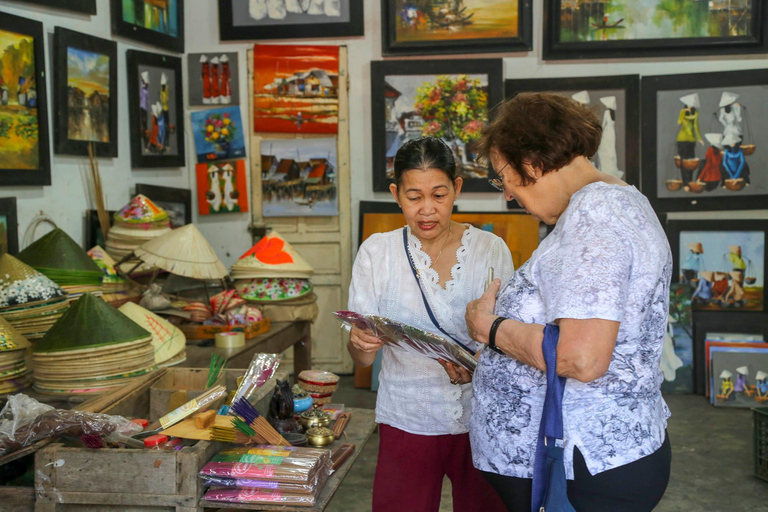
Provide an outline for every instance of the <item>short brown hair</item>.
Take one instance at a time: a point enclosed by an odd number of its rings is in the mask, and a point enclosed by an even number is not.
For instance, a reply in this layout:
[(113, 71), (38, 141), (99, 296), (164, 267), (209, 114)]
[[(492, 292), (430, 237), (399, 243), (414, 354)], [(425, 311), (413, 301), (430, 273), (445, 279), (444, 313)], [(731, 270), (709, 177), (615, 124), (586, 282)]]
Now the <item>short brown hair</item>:
[(597, 152), (602, 134), (602, 127), (596, 115), (590, 108), (582, 106), (570, 98), (552, 93), (521, 93), (511, 99), (504, 101), (495, 108), (493, 119), (484, 129), (478, 147), (479, 156), (489, 159), (492, 148), (496, 148), (503, 157), (520, 177), (522, 186), (534, 183), (535, 179), (525, 171), (524, 163), (541, 170), (542, 174), (560, 169), (579, 156), (590, 158)]

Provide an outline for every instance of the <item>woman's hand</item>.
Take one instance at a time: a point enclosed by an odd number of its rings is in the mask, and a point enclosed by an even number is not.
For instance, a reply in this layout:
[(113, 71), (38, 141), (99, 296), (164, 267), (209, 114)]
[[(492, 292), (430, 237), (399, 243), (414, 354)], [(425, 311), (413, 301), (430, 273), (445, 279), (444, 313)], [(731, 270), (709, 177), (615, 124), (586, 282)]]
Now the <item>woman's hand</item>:
[(369, 354), (374, 354), (380, 350), (384, 343), (381, 339), (374, 335), (373, 332), (368, 329), (364, 330), (353, 326), (350, 333), (350, 342), (352, 346), (361, 352)]
[(465, 316), (468, 332), (471, 338), (481, 343), (488, 344), (488, 336), (492, 323), (498, 317), (494, 313), (496, 300), (496, 296), (501, 286), (501, 279), (495, 279), (480, 298), (468, 303)]
[(452, 384), (462, 385), (472, 381), (472, 374), (464, 368), (453, 363), (439, 358), (438, 361), (444, 368), (450, 379)]

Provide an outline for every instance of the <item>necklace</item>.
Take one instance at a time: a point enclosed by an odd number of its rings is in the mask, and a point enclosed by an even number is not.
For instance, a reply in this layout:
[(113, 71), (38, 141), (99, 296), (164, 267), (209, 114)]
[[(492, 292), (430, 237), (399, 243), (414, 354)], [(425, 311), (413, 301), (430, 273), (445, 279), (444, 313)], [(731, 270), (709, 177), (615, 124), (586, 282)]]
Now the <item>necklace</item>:
[(452, 222), (448, 221), (451, 223), (449, 225), (448, 236), (444, 242), (436, 258), (432, 264), (432, 266), (436, 265), (440, 258), (445, 247), (446, 247), (447, 243), (450, 239), (452, 234)]

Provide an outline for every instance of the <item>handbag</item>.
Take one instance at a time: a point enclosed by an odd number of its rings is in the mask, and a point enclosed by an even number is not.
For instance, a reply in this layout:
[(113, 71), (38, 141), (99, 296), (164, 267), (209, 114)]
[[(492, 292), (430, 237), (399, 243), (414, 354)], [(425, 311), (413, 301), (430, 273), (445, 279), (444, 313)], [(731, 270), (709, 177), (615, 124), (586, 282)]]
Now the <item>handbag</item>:
[(438, 322), (431, 309), (421, 284), (417, 271), (414, 266), (408, 246), (408, 238), (407, 227), (403, 227), (403, 241), (406, 254), (410, 267), (418, 285), (428, 315), (431, 321), (439, 331), (472, 355), (474, 355), (474, 352), (443, 329)]
[(562, 402), (566, 379), (557, 375), (556, 370), (557, 355), (556, 350), (559, 337), (559, 326), (549, 324), (544, 327), (544, 337), (542, 345), (543, 354), (546, 364), (547, 386), (537, 445), (533, 478), (531, 512), (576, 512), (567, 497), (567, 485), (564, 461), (564, 451)]

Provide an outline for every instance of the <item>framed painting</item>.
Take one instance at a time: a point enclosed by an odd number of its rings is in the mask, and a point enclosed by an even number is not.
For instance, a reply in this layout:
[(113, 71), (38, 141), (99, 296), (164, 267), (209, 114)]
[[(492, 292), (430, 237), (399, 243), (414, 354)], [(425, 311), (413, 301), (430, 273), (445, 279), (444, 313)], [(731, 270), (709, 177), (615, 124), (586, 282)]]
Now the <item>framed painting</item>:
[(766, 13), (767, 5), (759, 0), (729, 0), (691, 1), (645, 0), (641, 2), (630, 0), (604, 0), (594, 1), (572, 0), (550, 0), (544, 3), (544, 59), (582, 59), (704, 55), (764, 53), (768, 50), (766, 38), (767, 20)]
[(56, 26), (54, 34), (54, 77), (56, 124), (54, 134), (56, 154), (88, 155), (88, 145), (93, 144), (97, 157), (118, 157), (117, 124), (118, 109), (117, 96), (117, 44), (113, 41), (98, 38)]
[(199, 215), (211, 215), (244, 212), (248, 212), (248, 201), (245, 163), (244, 159), (234, 161), (220, 161), (196, 164), (196, 172), (198, 211)]
[(338, 130), (339, 46), (327, 46), (262, 45), (254, 45), (254, 77), (252, 106), (255, 132), (336, 134)]
[(128, 50), (126, 55), (128, 71), (129, 114), (130, 118), (131, 162), (133, 168), (183, 167), (185, 164), (184, 109), (181, 59), (164, 55), (133, 50)]
[[(106, 241), (99, 222), (97, 210), (90, 209), (85, 211), (85, 228), (84, 232), (85, 240), (84, 250), (88, 251), (95, 246), (106, 247)], [(108, 211), (110, 226), (114, 225), (114, 215), (117, 211)]]
[(768, 399), (766, 380), (768, 376), (768, 344), (761, 347), (743, 347), (736, 345), (725, 347), (711, 347), (710, 352), (709, 370), (710, 384), (710, 403), (716, 407), (743, 408), (761, 407)]
[(670, 220), (667, 224), (667, 231), (673, 256), (673, 282), (687, 283), (694, 287), (692, 302), (694, 310), (715, 312), (732, 311), (766, 312), (766, 297), (765, 278), (768, 267), (765, 250), (767, 222), (759, 220), (718, 220), (686, 221)]
[(97, 15), (96, 0), (16, 0), (25, 3), (34, 4), (68, 10), (85, 14), (92, 15)]
[(180, 53), (184, 53), (184, 0), (111, 0), (112, 26), (112, 34), (134, 40), (168, 50)]
[(204, 110), (191, 113), (191, 121), (198, 163), (245, 157), (245, 143), (239, 107), (227, 107), (223, 108)]
[(681, 394), (694, 393), (693, 319), (692, 306), (692, 298), (693, 288), (688, 284), (678, 283), (671, 285), (668, 320), (660, 362), (660, 367), (663, 378), (661, 386), (662, 393)]
[(463, 192), (495, 192), (488, 182), (488, 169), (477, 161), (475, 145), (488, 118), (489, 108), (502, 101), (502, 60), (486, 60), (376, 61), (371, 63), (372, 121), (374, 192), (387, 192), (394, 175), (393, 163), (397, 151), (406, 141), (430, 134), (442, 138), (454, 152), (458, 174), (464, 179)]
[(327, 37), (331, 38), (364, 36), (363, 0), (218, 0), (219, 16), (220, 40), (225, 41), (239, 40), (320, 38)]
[(142, 194), (151, 200), (158, 206), (166, 210), (167, 212), (173, 229), (192, 223), (192, 213), (191, 190), (145, 184), (136, 184), (136, 194)]
[(336, 182), (337, 156), (336, 137), (313, 137), (300, 139), (262, 139), (260, 143), (261, 149), (262, 189), (262, 213), (263, 217), (337, 216), (339, 211)]
[(19, 252), (18, 229), (17, 209), (15, 196), (7, 198), (0, 198), (0, 255), (7, 254), (15, 255)]
[(759, 209), (768, 204), (768, 174), (761, 172), (768, 164), (768, 69), (696, 74), (642, 77), (642, 107), (643, 191), (657, 211), (691, 211)]
[(532, 0), (462, 0), (451, 2), (436, 0), (382, 0), (382, 54), (387, 56), (442, 54), (481, 53), (528, 51), (532, 50)]
[(240, 104), (239, 93), (239, 75), (238, 70), (239, 64), (238, 53), (227, 53), (210, 52), (206, 53), (193, 53), (188, 55), (188, 102), (191, 107), (215, 105), (236, 105)]
[(0, 13), (0, 185), (51, 185), (45, 64), (45, 49), (43, 23), (5, 13)]

